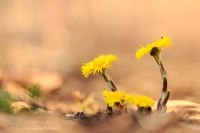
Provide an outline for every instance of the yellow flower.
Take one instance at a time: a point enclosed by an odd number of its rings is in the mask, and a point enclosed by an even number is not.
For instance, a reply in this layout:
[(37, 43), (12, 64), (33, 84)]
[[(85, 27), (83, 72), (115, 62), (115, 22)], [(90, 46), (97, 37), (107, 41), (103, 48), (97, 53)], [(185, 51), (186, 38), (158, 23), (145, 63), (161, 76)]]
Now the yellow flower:
[(162, 38), (157, 41), (147, 45), (146, 47), (142, 46), (141, 47), (138, 51), (137, 49), (136, 55), (135, 55), (138, 60), (140, 60), (142, 57), (143, 56), (146, 54), (150, 54), (153, 48), (158, 48), (159, 51), (161, 51), (161, 48), (164, 47), (168, 47), (172, 45), (171, 42), (171, 38), (169, 37), (160, 37)]
[(124, 100), (126, 104), (134, 104), (134, 96), (131, 94), (126, 94)]
[(102, 73), (104, 69), (112, 67), (111, 62), (116, 61), (117, 61), (117, 57), (114, 55), (110, 54), (108, 55), (102, 55), (87, 63), (84, 63), (81, 69), (82, 69), (82, 74), (83, 74), (85, 78), (90, 77), (88, 76), (92, 73), (95, 74), (97, 72), (101, 74)]
[(103, 92), (104, 97), (104, 101), (109, 105), (107, 106), (113, 107), (115, 103), (118, 103), (124, 106), (124, 105), (133, 104), (134, 98), (134, 96), (130, 94), (128, 94), (123, 91), (108, 92), (108, 91), (104, 89)]
[(134, 100), (134, 104), (138, 106), (139, 107), (150, 107), (154, 105), (154, 100), (151, 98), (143, 95), (139, 95), (135, 97)]

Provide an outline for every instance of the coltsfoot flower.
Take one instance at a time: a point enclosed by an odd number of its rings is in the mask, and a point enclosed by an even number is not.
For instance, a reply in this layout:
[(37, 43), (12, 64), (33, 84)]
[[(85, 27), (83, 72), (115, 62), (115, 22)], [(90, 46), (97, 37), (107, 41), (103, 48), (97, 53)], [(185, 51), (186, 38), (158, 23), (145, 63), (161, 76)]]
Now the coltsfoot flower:
[(110, 54), (108, 55), (102, 55), (87, 63), (84, 63), (81, 69), (82, 69), (82, 74), (83, 74), (85, 78), (90, 77), (88, 76), (92, 73), (95, 74), (97, 72), (101, 74), (102, 74), (103, 70), (106, 70), (104, 69), (112, 67), (111, 62), (117, 61), (117, 57), (114, 55)]
[(126, 92), (122, 91), (108, 92), (108, 91), (104, 89), (103, 92), (104, 97), (104, 101), (108, 104), (109, 107), (112, 107), (116, 104), (114, 103), (119, 103), (120, 105), (125, 106), (129, 104), (133, 104), (134, 102), (134, 96), (131, 94), (127, 94)]
[(168, 47), (172, 45), (171, 42), (171, 38), (169, 37), (160, 37), (162, 38), (157, 41), (147, 45), (146, 47), (142, 46), (141, 47), (138, 51), (137, 49), (136, 55), (135, 55), (138, 60), (139, 60), (146, 54), (150, 54), (152, 55), (153, 50), (162, 51), (160, 50), (164, 47)]
[(126, 105), (130, 104), (134, 104), (134, 96), (131, 94), (126, 94), (124, 100), (124, 104)]
[(154, 104), (154, 100), (152, 98), (142, 95), (137, 95), (139, 96), (135, 96), (134, 100), (134, 104), (138, 106), (139, 107), (145, 107), (143, 108), (152, 107)]

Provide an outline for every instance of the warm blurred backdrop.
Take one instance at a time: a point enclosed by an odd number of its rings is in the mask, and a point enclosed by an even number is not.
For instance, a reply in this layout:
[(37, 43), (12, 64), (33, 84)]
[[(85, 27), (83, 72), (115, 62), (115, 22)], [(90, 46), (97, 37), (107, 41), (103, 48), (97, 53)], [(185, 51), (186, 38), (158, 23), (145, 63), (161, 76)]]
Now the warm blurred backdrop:
[(82, 63), (85, 63), (102, 54), (114, 54), (118, 57), (119, 61), (113, 64), (113, 68), (108, 70), (109, 73), (116, 83), (119, 89), (136, 94), (143, 94), (151, 97), (156, 100), (159, 100), (162, 83), (159, 69), (154, 59), (149, 56), (144, 56), (139, 62), (135, 57), (135, 53), (140, 45), (146, 45), (158, 39), (162, 36), (167, 36), (171, 37), (173, 46), (162, 51), (162, 58), (168, 75), (169, 85), (171, 92), (170, 100), (175, 99), (187, 100), (200, 103), (199, 97), (200, 93), (199, 89), (200, 85), (200, 51), (200, 9), (199, 7), (200, 1), (196, 0), (175, 0), (162, 1), (158, 0), (148, 1), (143, 0), (139, 1), (133, 0), (109, 0), (105, 1), (99, 0), (32, 0), (0, 0), (0, 71), (1, 87), (10, 91), (19, 93), (21, 88), (25, 87), (31, 84), (38, 84), (42, 86), (44, 102), (50, 108), (55, 108), (66, 111), (71, 108), (69, 104), (65, 104), (72, 99), (71, 92), (77, 90), (83, 92), (87, 95), (92, 92), (96, 93), (95, 99), (106, 108), (106, 106), (103, 102), (102, 89), (108, 88), (106, 84), (99, 75), (91, 75), (87, 80), (82, 76), (81, 71)]

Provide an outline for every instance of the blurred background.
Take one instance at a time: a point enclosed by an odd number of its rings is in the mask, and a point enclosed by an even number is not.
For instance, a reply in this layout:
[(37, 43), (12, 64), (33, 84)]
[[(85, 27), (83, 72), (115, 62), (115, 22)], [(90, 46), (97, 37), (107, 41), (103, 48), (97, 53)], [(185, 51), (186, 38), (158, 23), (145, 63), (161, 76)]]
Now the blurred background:
[(69, 110), (76, 110), (78, 107), (71, 107), (74, 103), (72, 92), (77, 90), (86, 94), (95, 93), (95, 99), (101, 107), (99, 108), (105, 110), (106, 106), (103, 101), (102, 90), (105, 88), (109, 89), (107, 85), (99, 75), (91, 75), (86, 79), (82, 76), (81, 69), (82, 64), (90, 61), (94, 58), (102, 54), (115, 54), (118, 58), (118, 62), (113, 63), (113, 68), (106, 70), (117, 85), (118, 89), (137, 95), (138, 94), (148, 95), (154, 99), (159, 101), (162, 84), (161, 74), (158, 67), (154, 59), (150, 56), (145, 56), (139, 61), (135, 58), (135, 54), (140, 45), (146, 45), (155, 41), (162, 36), (168, 36), (172, 38), (172, 46), (162, 51), (162, 57), (164, 65), (168, 75), (169, 88), (171, 92), (170, 100), (185, 100), (200, 103), (199, 97), (200, 93), (199, 89), (200, 83), (200, 61), (200, 44), (200, 9), (198, 0), (175, 0), (162, 1), (158, 0), (149, 1), (143, 0), (138, 1), (134, 0), (109, 0), (105, 1), (97, 0), (25, 0), (0, 0), (0, 74), (1, 88), (8, 90), (14, 95), (21, 96), (24, 88), (34, 84), (40, 85), (43, 93), (42, 98), (43, 102), (47, 108), (54, 109), (58, 109), (66, 112)]

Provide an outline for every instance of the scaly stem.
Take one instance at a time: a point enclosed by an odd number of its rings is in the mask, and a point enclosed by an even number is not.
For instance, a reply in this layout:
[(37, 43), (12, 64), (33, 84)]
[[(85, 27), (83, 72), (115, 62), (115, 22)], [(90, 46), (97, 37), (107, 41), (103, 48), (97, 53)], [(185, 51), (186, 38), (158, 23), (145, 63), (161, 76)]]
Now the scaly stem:
[(110, 76), (106, 73), (105, 68), (101, 74), (100, 74), (108, 84), (109, 87), (113, 92), (118, 90), (117, 89), (117, 88), (114, 82)]
[(161, 113), (165, 113), (167, 109), (166, 105), (170, 94), (170, 92), (167, 88), (167, 75), (165, 70), (161, 59), (161, 55), (160, 52), (157, 52), (157, 53), (153, 55), (156, 61), (159, 66), (163, 82), (163, 87), (161, 91), (161, 97), (157, 105), (157, 111)]
[[(116, 85), (115, 84), (111, 77), (106, 73), (105, 68), (102, 73), (99, 73), (107, 83), (109, 87), (111, 90), (112, 91), (114, 92), (117, 91)], [(105, 111), (109, 114), (112, 114), (113, 112), (113, 111), (112, 107), (107, 106), (107, 110)]]

